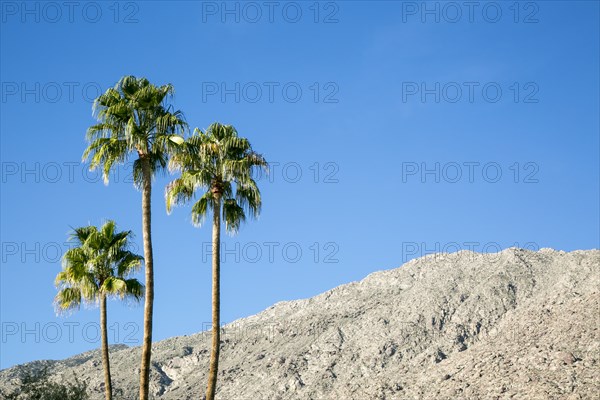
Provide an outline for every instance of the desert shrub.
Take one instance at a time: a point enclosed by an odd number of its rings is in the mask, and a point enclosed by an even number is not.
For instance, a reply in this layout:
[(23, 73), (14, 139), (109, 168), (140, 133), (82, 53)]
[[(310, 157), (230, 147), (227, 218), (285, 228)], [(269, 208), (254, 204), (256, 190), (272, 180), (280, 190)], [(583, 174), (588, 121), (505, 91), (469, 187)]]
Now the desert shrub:
[(87, 383), (80, 381), (74, 373), (74, 382), (59, 383), (50, 381), (47, 368), (40, 369), (24, 368), (20, 373), (20, 386), (8, 393), (0, 391), (1, 398), (8, 400), (88, 400), (87, 387)]

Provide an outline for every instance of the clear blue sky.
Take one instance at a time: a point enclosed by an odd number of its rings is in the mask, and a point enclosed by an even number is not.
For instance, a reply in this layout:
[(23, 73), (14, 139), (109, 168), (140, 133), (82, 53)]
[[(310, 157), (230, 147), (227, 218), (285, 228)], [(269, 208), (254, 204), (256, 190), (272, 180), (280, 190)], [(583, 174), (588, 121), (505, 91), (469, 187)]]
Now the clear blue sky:
[[(265, 205), (260, 219), (246, 224), (237, 236), (224, 238), (222, 316), (226, 323), (258, 312), (278, 301), (305, 298), (432, 251), (464, 249), (491, 251), (512, 246), (569, 250), (599, 248), (599, 2), (560, 1), (479, 3), (471, 10), (459, 3), (385, 2), (281, 2), (272, 9), (265, 2), (243, 3), (197, 2), (82, 2), (73, 5), (2, 1), (1, 34), (1, 147), (2, 169), (1, 212), (1, 368), (36, 359), (59, 359), (99, 346), (96, 328), (98, 308), (57, 317), (52, 306), (54, 283), (69, 228), (114, 218), (123, 229), (133, 229), (141, 253), (141, 195), (127, 179), (131, 169), (123, 168), (107, 187), (80, 163), (85, 131), (92, 124), (91, 99), (125, 75), (145, 76), (157, 84), (172, 83), (176, 88), (175, 106), (183, 110), (190, 125), (204, 128), (215, 121), (231, 124), (273, 163), (271, 177), (259, 179)], [(158, 176), (153, 195), (153, 234), (156, 269), (155, 340), (198, 332), (210, 321), (210, 227), (193, 228), (187, 206), (166, 215), (163, 188), (172, 176)], [(110, 342), (140, 344), (143, 307), (110, 302), (109, 307)]]

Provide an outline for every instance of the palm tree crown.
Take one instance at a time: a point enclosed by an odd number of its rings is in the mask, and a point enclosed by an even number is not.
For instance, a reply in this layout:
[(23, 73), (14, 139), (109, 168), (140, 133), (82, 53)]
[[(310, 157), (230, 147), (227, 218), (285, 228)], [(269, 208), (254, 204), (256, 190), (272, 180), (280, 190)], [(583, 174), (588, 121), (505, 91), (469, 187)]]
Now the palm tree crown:
[(63, 270), (56, 276), (56, 283), (60, 290), (55, 299), (57, 307), (62, 310), (78, 308), (82, 302), (91, 303), (95, 302), (102, 296), (117, 296), (121, 298), (129, 297), (138, 300), (143, 296), (143, 285), (136, 279), (126, 277), (139, 268), (143, 258), (128, 250), (131, 231), (116, 232), (116, 225), (114, 221), (108, 221), (99, 229), (94, 226), (76, 228), (71, 237), (77, 244), (63, 255)]
[(248, 213), (251, 217), (257, 217), (260, 212), (261, 204), (260, 190), (252, 177), (253, 168), (257, 167), (266, 169), (268, 165), (263, 156), (253, 151), (248, 139), (240, 137), (233, 126), (213, 122), (205, 133), (198, 129), (183, 143), (169, 161), (169, 169), (181, 171), (181, 176), (166, 187), (166, 201), (167, 211), (170, 212), (173, 205), (186, 203), (193, 197), (196, 190), (201, 188), (206, 190), (192, 208), (192, 220), (195, 225), (201, 225), (208, 211), (219, 209), (215, 205), (222, 204), (226, 230), (236, 232)]
[(146, 79), (132, 76), (124, 76), (118, 83), (96, 99), (93, 106), (94, 114), (100, 122), (88, 129), (87, 138), (90, 143), (83, 156), (84, 160), (91, 156), (90, 165), (91, 170), (102, 165), (105, 183), (107, 183), (110, 170), (115, 163), (122, 163), (126, 161), (130, 152), (136, 152), (139, 158), (133, 162), (134, 181), (139, 188), (143, 182), (142, 159), (148, 160), (152, 173), (167, 166), (168, 156), (183, 139), (180, 135), (188, 128), (182, 112), (167, 104), (174, 94), (174, 88), (170, 84), (155, 86)]

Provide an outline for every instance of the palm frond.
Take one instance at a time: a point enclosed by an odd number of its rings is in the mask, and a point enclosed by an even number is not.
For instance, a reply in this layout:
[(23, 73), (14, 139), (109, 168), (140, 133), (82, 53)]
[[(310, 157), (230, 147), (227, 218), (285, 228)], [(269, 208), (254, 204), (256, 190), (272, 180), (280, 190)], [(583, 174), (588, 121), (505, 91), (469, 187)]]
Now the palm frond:
[(202, 225), (204, 221), (207, 214), (208, 210), (214, 210), (215, 202), (215, 198), (212, 192), (209, 191), (204, 193), (204, 194), (192, 207), (191, 213), (192, 219), (193, 224), (198, 227)]
[(141, 284), (133, 279), (126, 279), (128, 275), (135, 271), (140, 267), (143, 257), (128, 250), (130, 246), (131, 231), (118, 231), (116, 223), (109, 219), (99, 228), (92, 226), (79, 227), (74, 229), (70, 236), (75, 246), (64, 253), (63, 258), (63, 269), (56, 275), (55, 283), (59, 291), (55, 298), (55, 303), (59, 309), (66, 309), (77, 308), (82, 303), (91, 304), (97, 302), (102, 293), (121, 297), (132, 296), (139, 299)]
[(204, 194), (192, 207), (192, 222), (198, 226), (202, 224), (209, 208), (215, 209), (213, 204), (217, 199), (223, 203), (223, 218), (228, 231), (237, 232), (241, 223), (246, 220), (246, 214), (252, 217), (258, 217), (262, 205), (260, 192), (253, 178), (253, 168), (268, 169), (268, 163), (262, 155), (254, 152), (248, 139), (239, 136), (237, 130), (232, 126), (219, 123), (212, 123), (205, 132), (198, 128), (174, 152), (169, 162), (169, 171), (181, 171), (181, 176), (173, 181), (167, 186), (165, 194), (167, 210), (170, 214), (173, 205), (178, 205), (189, 202), (193, 198), (196, 191), (203, 190)]
[(59, 311), (64, 311), (66, 310), (79, 308), (81, 304), (81, 292), (75, 288), (67, 287), (59, 291), (54, 300), (55, 305)]
[[(169, 103), (174, 94), (174, 88), (170, 84), (155, 86), (146, 79), (132, 76), (125, 76), (93, 102), (93, 115), (99, 123), (89, 128), (86, 135), (89, 145), (83, 153), (83, 161), (89, 158), (91, 170), (102, 166), (104, 181), (108, 183), (109, 173), (116, 165), (124, 163), (132, 152), (149, 158), (153, 174), (165, 168), (170, 154), (175, 152), (182, 136), (189, 129), (181, 110), (175, 110)], [(134, 167), (134, 182), (138, 188), (143, 178)]]
[(223, 201), (223, 219), (225, 222), (225, 227), (227, 232), (233, 233), (237, 233), (242, 222), (244, 222), (246, 218), (243, 208), (239, 206), (235, 200), (230, 198)]
[(144, 285), (143, 285), (136, 279), (127, 279), (125, 280), (126, 288), (126, 297), (129, 297), (139, 301), (144, 295)]

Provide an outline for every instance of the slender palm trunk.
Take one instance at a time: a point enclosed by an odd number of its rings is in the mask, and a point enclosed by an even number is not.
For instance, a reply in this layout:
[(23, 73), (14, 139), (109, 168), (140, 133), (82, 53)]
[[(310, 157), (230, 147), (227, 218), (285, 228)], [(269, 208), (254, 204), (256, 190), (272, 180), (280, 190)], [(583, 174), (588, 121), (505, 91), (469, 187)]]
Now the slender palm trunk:
[(112, 400), (112, 388), (109, 358), (108, 340), (107, 327), (106, 304), (106, 295), (103, 293), (100, 300), (100, 313), (101, 335), (101, 344), (102, 360), (104, 372), (105, 388), (105, 400)]
[(140, 400), (148, 400), (149, 396), (149, 382), (152, 340), (153, 310), (154, 289), (153, 268), (153, 259), (151, 233), (151, 180), (152, 178), (149, 160), (143, 158), (142, 163), (143, 182), (142, 199), (142, 211), (143, 239), (145, 263), (145, 293), (144, 316), (144, 328), (142, 354), (140, 373)]
[(220, 213), (221, 209), (220, 198), (217, 194), (215, 201), (216, 204), (213, 210), (212, 254), (212, 273), (213, 277), (212, 284), (212, 345), (207, 388), (206, 395), (206, 400), (214, 400), (216, 391), (217, 378), (220, 347), (220, 224)]

